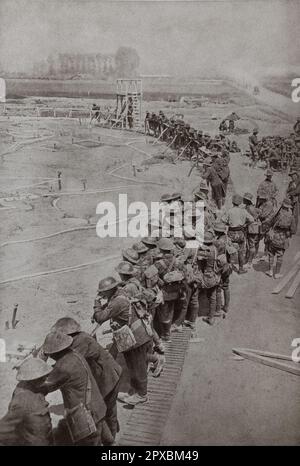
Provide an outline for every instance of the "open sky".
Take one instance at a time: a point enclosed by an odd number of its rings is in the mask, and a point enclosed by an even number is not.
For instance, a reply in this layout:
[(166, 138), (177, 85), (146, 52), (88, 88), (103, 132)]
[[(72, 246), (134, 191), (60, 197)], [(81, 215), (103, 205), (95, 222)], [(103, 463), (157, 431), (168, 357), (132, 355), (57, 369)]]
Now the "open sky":
[(120, 45), (135, 47), (141, 58), (140, 72), (152, 74), (162, 73), (180, 75), (196, 75), (216, 70), (239, 69), (250, 70), (254, 75), (263, 66), (286, 69), (291, 65), (300, 65), (299, 29), (300, 0), (195, 0), (175, 1), (81, 0), (0, 0), (0, 63), (5, 70), (14, 71), (25, 71), (31, 68), (33, 63), (57, 52), (115, 53)]

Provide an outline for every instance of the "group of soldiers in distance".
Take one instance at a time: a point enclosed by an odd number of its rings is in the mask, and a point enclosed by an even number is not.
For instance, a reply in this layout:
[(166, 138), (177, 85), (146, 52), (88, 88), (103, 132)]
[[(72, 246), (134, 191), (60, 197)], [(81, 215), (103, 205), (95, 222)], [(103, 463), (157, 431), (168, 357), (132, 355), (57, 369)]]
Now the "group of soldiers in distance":
[[(300, 131), (290, 133), (290, 135), (286, 137), (277, 135), (275, 136), (269, 136), (263, 137), (259, 141), (258, 133), (260, 132), (255, 128), (249, 138), (249, 150), (247, 154), (251, 160), (251, 167), (256, 168), (260, 163), (264, 162), (267, 167), (271, 168), (275, 171), (282, 171), (291, 169), (293, 167), (297, 167), (298, 171), (300, 168), (300, 159), (299, 155), (300, 149)], [(297, 131), (299, 125), (295, 126)]]
[[(213, 150), (222, 148), (229, 152), (238, 152), (239, 150), (235, 141), (230, 141), (225, 135), (233, 132), (234, 126), (229, 128), (225, 131), (220, 131), (220, 134), (214, 138), (207, 132), (193, 128), (190, 124), (184, 121), (181, 114), (179, 119), (174, 117), (168, 118), (161, 110), (157, 116), (155, 113), (146, 112), (145, 121), (145, 133), (152, 135), (162, 141), (167, 143), (168, 147), (177, 151), (180, 158), (185, 158), (190, 159), (194, 157), (202, 157), (207, 155), (205, 149)], [(234, 119), (230, 119), (234, 123)]]
[[(148, 401), (147, 389), (149, 376), (160, 377), (164, 367), (165, 345), (172, 341), (172, 335), (186, 330), (194, 333), (197, 319), (211, 326), (230, 315), (231, 275), (235, 272), (242, 275), (254, 269), (258, 261), (268, 261), (267, 275), (275, 279), (282, 277), (281, 271), (282, 261), (290, 239), (297, 229), (300, 191), (300, 178), (297, 169), (289, 170), (290, 182), (282, 203), (278, 199), (278, 189), (273, 180), (273, 170), (268, 169), (255, 194), (247, 192), (231, 196), (231, 207), (225, 208), (229, 177), (229, 152), (224, 138), (212, 139), (210, 155), (204, 150), (199, 182), (193, 191), (188, 213), (182, 214), (185, 200), (181, 193), (166, 193), (161, 196), (161, 206), (168, 207), (170, 215), (164, 219), (149, 218), (148, 235), (122, 252), (121, 262), (115, 267), (116, 275), (104, 276), (99, 282), (91, 319), (100, 326), (109, 321), (113, 339), (109, 349), (103, 348), (94, 335), (83, 332), (75, 319), (65, 316), (54, 323), (37, 353), (25, 360), (17, 369), (17, 384), (6, 414), (0, 421), (0, 445), (51, 445), (56, 444), (91, 445), (115, 445), (118, 429), (117, 400), (132, 407)], [(56, 428), (52, 428), (46, 394), (60, 389), (63, 398), (65, 415)], [(120, 392), (122, 372), (120, 356), (121, 353), (129, 376), (129, 390)], [(204, 234), (199, 234), (199, 214), (204, 224)], [(260, 257), (259, 246), (263, 241), (264, 255)], [(208, 310), (205, 317), (199, 317), (203, 312), (204, 302)], [(49, 357), (55, 362), (53, 368), (47, 361)], [(177, 236), (178, 226), (184, 234)], [(173, 137), (167, 130), (164, 137)], [(200, 215), (198, 208), (199, 200), (201, 204)]]

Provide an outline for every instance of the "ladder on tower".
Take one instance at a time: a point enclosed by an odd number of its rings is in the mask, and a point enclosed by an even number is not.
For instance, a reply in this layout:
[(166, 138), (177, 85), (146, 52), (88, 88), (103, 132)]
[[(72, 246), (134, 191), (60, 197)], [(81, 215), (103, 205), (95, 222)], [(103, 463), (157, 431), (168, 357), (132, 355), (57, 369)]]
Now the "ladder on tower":
[[(127, 115), (129, 103), (131, 101), (132, 110), (133, 126), (136, 129), (141, 127), (141, 116), (142, 94), (142, 81), (139, 79), (117, 79), (117, 106), (119, 109), (119, 102), (121, 103), (121, 107), (118, 113), (120, 115), (122, 114)], [(125, 115), (124, 122), (126, 128), (127, 125), (127, 119)], [(125, 101), (125, 106), (123, 109), (123, 104)]]
[(132, 97), (133, 107), (133, 112), (134, 126), (136, 127), (140, 127), (141, 123), (140, 106), (140, 100), (139, 100), (137, 95), (135, 93)]

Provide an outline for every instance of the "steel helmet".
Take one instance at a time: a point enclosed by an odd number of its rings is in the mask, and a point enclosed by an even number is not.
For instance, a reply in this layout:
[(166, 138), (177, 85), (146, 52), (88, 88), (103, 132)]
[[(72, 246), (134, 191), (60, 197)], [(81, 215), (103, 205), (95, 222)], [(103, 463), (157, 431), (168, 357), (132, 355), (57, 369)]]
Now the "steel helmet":
[(67, 335), (61, 331), (60, 330), (56, 330), (56, 331), (51, 332), (47, 335), (43, 345), (42, 348), (43, 352), (47, 355), (50, 355), (64, 350), (68, 348), (72, 345), (73, 339), (71, 336)]
[(163, 202), (167, 202), (171, 200), (172, 200), (172, 195), (168, 193), (166, 193), (162, 195), (160, 201)]
[(150, 237), (145, 237), (141, 240), (145, 245), (150, 246), (156, 246), (157, 244), (157, 239), (158, 238), (154, 237), (148, 236)]
[(131, 263), (124, 261), (123, 261), (119, 263), (115, 270), (120, 274), (126, 275), (130, 275), (130, 276), (134, 275), (134, 269)]
[(202, 192), (196, 192), (194, 195), (197, 199), (205, 201), (206, 199), (207, 201), (205, 194)]
[(165, 251), (171, 252), (174, 248), (173, 242), (170, 239), (166, 238), (161, 238), (158, 242), (158, 246), (160, 250)]
[(182, 249), (184, 249), (186, 245), (186, 243), (185, 239), (180, 237), (176, 237), (175, 239), (174, 237), (174, 245), (176, 245)]
[(22, 362), (18, 369), (16, 379), (19, 381), (31, 381), (36, 380), (47, 375), (52, 371), (52, 367), (47, 364), (43, 360), (39, 358), (29, 357)]
[(196, 230), (190, 225), (186, 225), (184, 229), (184, 237), (187, 239), (192, 239), (196, 237)]
[(98, 292), (102, 292), (111, 290), (117, 287), (119, 283), (114, 277), (109, 276), (101, 280), (100, 281), (98, 287)]
[(82, 331), (81, 330), (79, 323), (74, 319), (69, 317), (64, 317), (57, 320), (57, 321), (51, 329), (51, 332), (58, 330), (68, 335), (75, 333)]
[(131, 248), (129, 248), (127, 249), (122, 251), (122, 255), (125, 260), (133, 264), (137, 264), (139, 259), (139, 255), (137, 251)]
[(253, 196), (252, 194), (247, 192), (248, 193), (246, 193), (243, 195), (243, 199), (245, 199), (251, 202), (252, 204), (253, 200)]
[(202, 191), (210, 192), (209, 191), (209, 189), (205, 181), (201, 181), (199, 186), (199, 190)]
[(148, 251), (148, 247), (141, 241), (139, 242), (137, 242), (132, 245), (132, 249), (133, 249), (139, 253), (137, 254), (141, 254)]
[(183, 194), (179, 192), (175, 192), (171, 194), (172, 200), (177, 200), (181, 199), (182, 195)]
[(282, 206), (287, 208), (291, 208), (292, 206), (291, 201), (287, 198), (285, 198), (282, 203)]

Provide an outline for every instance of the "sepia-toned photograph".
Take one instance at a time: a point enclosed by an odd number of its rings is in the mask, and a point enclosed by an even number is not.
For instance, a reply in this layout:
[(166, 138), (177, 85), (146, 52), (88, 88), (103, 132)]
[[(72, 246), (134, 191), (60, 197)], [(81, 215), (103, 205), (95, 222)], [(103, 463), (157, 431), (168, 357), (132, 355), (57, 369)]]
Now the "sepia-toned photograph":
[(199, 446), (296, 446), (300, 444), (300, 232), (298, 227), (300, 196), (300, 2), (296, 0), (0, 0), (0, 446), (98, 446), (98, 460), (135, 462), (139, 453), (126, 453), (128, 447), (144, 447), (144, 460), (179, 460), (200, 461)]

